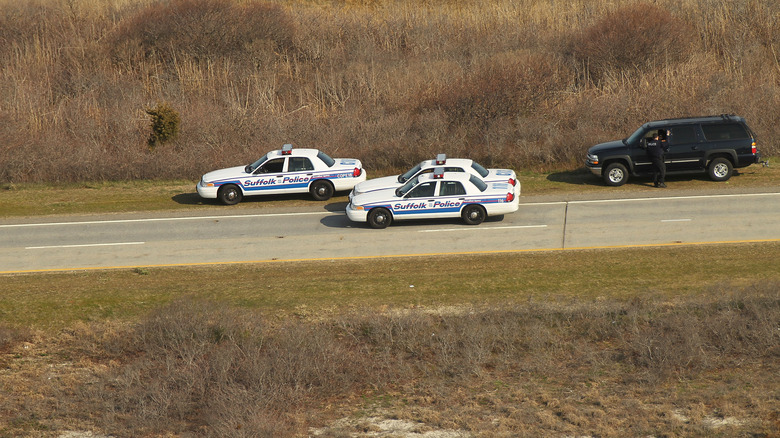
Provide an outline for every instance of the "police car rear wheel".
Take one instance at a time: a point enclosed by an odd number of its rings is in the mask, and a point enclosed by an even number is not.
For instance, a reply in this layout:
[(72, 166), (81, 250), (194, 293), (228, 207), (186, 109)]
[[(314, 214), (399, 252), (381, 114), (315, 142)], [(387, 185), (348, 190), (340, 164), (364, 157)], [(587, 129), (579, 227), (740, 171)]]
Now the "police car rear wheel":
[(221, 202), (226, 205), (234, 205), (240, 202), (242, 198), (242, 193), (239, 187), (233, 184), (222, 186), (219, 190), (218, 197)]
[(368, 217), (368, 222), (371, 227), (375, 229), (381, 229), (385, 228), (389, 225), (392, 220), (392, 218), (388, 210), (384, 208), (374, 208), (369, 212)]
[(334, 190), (333, 186), (329, 182), (325, 181), (316, 181), (311, 185), (310, 192), (314, 199), (320, 201), (328, 200), (332, 197)]
[(465, 223), (469, 225), (477, 225), (481, 223), (485, 220), (486, 213), (483, 207), (479, 205), (469, 205), (463, 210), (462, 214), (462, 218)]

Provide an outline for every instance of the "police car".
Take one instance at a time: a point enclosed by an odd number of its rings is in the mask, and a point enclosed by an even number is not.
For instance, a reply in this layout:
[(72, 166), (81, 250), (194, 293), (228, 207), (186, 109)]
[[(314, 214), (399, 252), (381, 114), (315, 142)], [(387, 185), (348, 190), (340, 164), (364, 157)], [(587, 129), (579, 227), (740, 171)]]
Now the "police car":
[(202, 198), (217, 199), (227, 205), (233, 205), (241, 201), (244, 196), (309, 192), (315, 200), (327, 200), (337, 191), (344, 191), (352, 189), (357, 184), (366, 180), (366, 173), (358, 159), (334, 159), (317, 149), (295, 148), (290, 144), (285, 144), (281, 150), (271, 151), (252, 164), (213, 171), (205, 174), (197, 185), (197, 192)]
[(346, 207), (346, 213), (350, 220), (357, 222), (366, 222), (373, 228), (379, 229), (387, 227), (392, 221), (411, 219), (452, 218), (461, 217), (466, 224), (473, 225), (481, 224), (486, 217), (506, 214), (518, 211), (519, 205), (520, 185), (507, 182), (486, 182), (474, 175), (464, 172), (445, 172), (443, 168), (436, 168), (434, 172), (421, 174), (411, 179), (400, 187), (372, 191), (354, 196)]
[(447, 158), (445, 154), (438, 154), (434, 160), (426, 160), (421, 162), (401, 175), (376, 178), (363, 182), (355, 186), (349, 197), (351, 199), (355, 196), (372, 191), (390, 188), (396, 188), (419, 175), (432, 172), (435, 167), (443, 167), (445, 172), (463, 172), (477, 176), (488, 183), (495, 182), (507, 182), (514, 185), (518, 182), (514, 171), (510, 169), (486, 169), (478, 163), (472, 160), (468, 159)]

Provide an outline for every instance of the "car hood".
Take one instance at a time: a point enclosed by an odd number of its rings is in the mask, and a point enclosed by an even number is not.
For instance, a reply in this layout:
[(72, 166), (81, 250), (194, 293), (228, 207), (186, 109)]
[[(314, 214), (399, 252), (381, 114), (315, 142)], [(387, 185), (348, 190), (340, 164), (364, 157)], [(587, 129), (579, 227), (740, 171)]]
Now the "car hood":
[(355, 196), (350, 200), (351, 204), (360, 206), (369, 204), (385, 202), (390, 202), (399, 199), (395, 194), (396, 188), (385, 188), (359, 194)]
[(203, 175), (202, 180), (206, 182), (212, 182), (220, 180), (242, 177), (248, 175), (245, 171), (245, 166), (238, 166), (234, 167), (221, 169), (209, 172)]
[(601, 152), (619, 150), (623, 149), (624, 151), (627, 147), (622, 140), (615, 140), (595, 145), (588, 149), (588, 153), (591, 154), (597, 155)]
[(376, 178), (375, 178), (362, 182), (355, 186), (354, 190), (358, 193), (362, 193), (388, 188), (395, 188), (401, 185), (398, 181), (398, 175)]

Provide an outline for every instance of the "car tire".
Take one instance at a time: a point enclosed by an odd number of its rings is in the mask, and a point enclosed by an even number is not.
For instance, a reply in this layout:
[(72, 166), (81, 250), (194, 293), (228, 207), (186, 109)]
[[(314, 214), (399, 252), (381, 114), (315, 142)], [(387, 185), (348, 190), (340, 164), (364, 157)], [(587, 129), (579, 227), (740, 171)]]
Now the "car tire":
[(731, 162), (726, 158), (718, 157), (711, 161), (708, 167), (708, 174), (710, 178), (714, 181), (724, 181), (728, 180), (731, 176), (733, 172), (733, 166)]
[(468, 225), (478, 225), (482, 223), (485, 219), (487, 215), (485, 210), (482, 206), (473, 204), (465, 207), (462, 211), (461, 215), (464, 222)]
[(383, 229), (387, 227), (392, 221), (392, 215), (388, 210), (384, 208), (379, 207), (373, 209), (369, 211), (367, 219), (368, 223), (371, 228), (378, 229)]
[(318, 180), (313, 183), (310, 187), (310, 192), (313, 198), (318, 201), (324, 201), (329, 199), (333, 196), (334, 188), (332, 184), (328, 181), (322, 180)]
[(234, 205), (238, 203), (242, 200), (243, 195), (241, 189), (236, 185), (232, 184), (228, 184), (221, 187), (218, 192), (218, 198), (223, 204), (228, 205)]
[(628, 179), (629, 175), (626, 166), (621, 163), (610, 163), (605, 169), (603, 173), (603, 178), (606, 184), (610, 186), (620, 186), (626, 183)]

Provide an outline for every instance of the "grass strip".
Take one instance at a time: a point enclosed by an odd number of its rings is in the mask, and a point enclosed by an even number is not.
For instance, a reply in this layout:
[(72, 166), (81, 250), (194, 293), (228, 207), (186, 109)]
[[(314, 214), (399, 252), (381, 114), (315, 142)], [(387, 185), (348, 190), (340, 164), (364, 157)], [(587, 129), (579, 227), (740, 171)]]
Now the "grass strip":
[(11, 325), (55, 331), (81, 321), (134, 320), (172, 301), (190, 298), (261, 310), (271, 317), (316, 317), (353, 309), (500, 305), (542, 300), (561, 302), (569, 300), (624, 300), (645, 295), (690, 296), (720, 285), (743, 287), (760, 282), (780, 280), (780, 242), (763, 243), (585, 250), (512, 254), (468, 255), (359, 260), (285, 262), (252, 264), (24, 274), (0, 276), (0, 319)]

